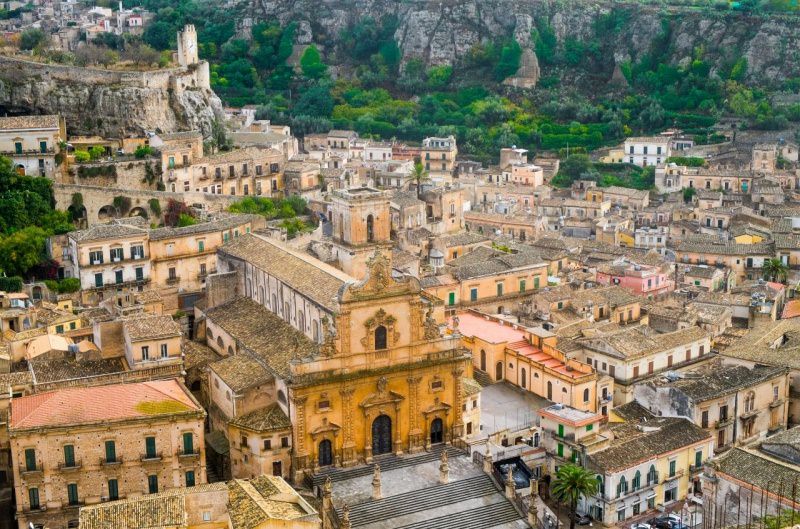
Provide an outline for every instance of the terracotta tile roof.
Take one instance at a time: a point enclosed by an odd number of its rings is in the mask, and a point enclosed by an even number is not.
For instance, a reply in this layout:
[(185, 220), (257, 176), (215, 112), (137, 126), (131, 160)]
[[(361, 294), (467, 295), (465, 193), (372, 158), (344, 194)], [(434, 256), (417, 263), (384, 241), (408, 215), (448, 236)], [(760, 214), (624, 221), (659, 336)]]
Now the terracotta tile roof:
[(472, 396), (481, 392), (482, 388), (478, 382), (471, 378), (466, 377), (462, 377), (462, 392), (464, 397)]
[(136, 237), (144, 239), (148, 236), (148, 230), (142, 227), (114, 221), (106, 224), (99, 224), (86, 229), (68, 233), (68, 237), (78, 242), (86, 242), (98, 240), (117, 239), (132, 237)]
[(195, 341), (187, 340), (183, 343), (182, 348), (184, 355), (184, 368), (187, 370), (197, 367), (201, 367), (220, 360), (222, 357), (213, 349), (206, 345)]
[(278, 403), (274, 404), (235, 418), (230, 421), (231, 425), (257, 432), (262, 432), (283, 430), (287, 430), (291, 428), (291, 422)]
[(59, 115), (28, 115), (24, 116), (0, 117), (0, 130), (31, 129), (43, 129), (48, 128), (59, 129)]
[(786, 319), (795, 318), (800, 316), (800, 300), (790, 300), (785, 304), (781, 317), (782, 319)]
[(36, 385), (47, 383), (125, 372), (127, 368), (125, 360), (121, 357), (96, 360), (83, 360), (79, 362), (70, 357), (53, 358), (46, 354), (29, 360), (29, 367)]
[(250, 480), (234, 480), (228, 483), (229, 490), (228, 511), (232, 529), (254, 529), (261, 526), (270, 520), (295, 520), (307, 517), (319, 520), (316, 513), (309, 506), (309, 510), (304, 509), (301, 504), (307, 505), (300, 497), (282, 478), (274, 476), (261, 476)]
[(721, 397), (775, 378), (784, 375), (788, 372), (788, 368), (763, 366), (750, 369), (744, 366), (727, 366), (717, 368), (712, 372), (698, 378), (677, 380), (673, 382), (659, 382), (660, 385), (667, 385), (672, 389), (669, 395), (673, 395), (672, 391), (680, 392), (697, 403)]
[(495, 344), (517, 342), (524, 339), (527, 334), (520, 328), (516, 328), (510, 324), (501, 323), (489, 317), (483, 317), (472, 312), (464, 312), (458, 314), (459, 323), (458, 330), (463, 336), (470, 337), (477, 337), (487, 342)]
[(680, 418), (652, 417), (646, 421), (647, 428), (643, 431), (638, 428), (638, 420), (611, 426), (610, 430), (615, 435), (609, 447), (589, 455), (589, 467), (607, 473), (617, 472), (659, 457), (684, 447), (688, 447), (710, 439), (712, 435), (687, 419)]
[(168, 380), (89, 387), (79, 387), (62, 389), (13, 399), (11, 403), (11, 413), (10, 430), (103, 423), (145, 418), (164, 417), (190, 412), (203, 414), (203, 410), (190, 396), (187, 390), (176, 379)]
[(310, 339), (263, 306), (249, 298), (239, 297), (227, 303), (208, 310), (206, 314), (207, 319), (223, 329), (228, 334), (233, 337), (243, 350), (248, 353), (266, 369), (276, 376), (286, 379), (290, 376), (289, 362), (295, 357), (305, 357), (315, 353), (318, 348)]
[(257, 215), (245, 214), (234, 214), (184, 227), (164, 227), (155, 229), (150, 231), (149, 236), (151, 240), (161, 240), (199, 234), (229, 230), (255, 221), (259, 218)]
[(263, 365), (250, 355), (246, 353), (240, 353), (223, 359), (217, 362), (209, 364), (210, 369), (235, 393), (239, 394), (248, 389), (257, 386), (265, 384), (273, 379), (273, 376)]
[(300, 293), (331, 311), (336, 311), (338, 294), (346, 282), (356, 280), (321, 262), (314, 262), (313, 258), (299, 255), (276, 242), (268, 240), (253, 234), (245, 234), (226, 244), (217, 251), (221, 254), (228, 255), (243, 260), (249, 263), (289, 285)]
[(158, 339), (175, 337), (182, 334), (180, 326), (171, 316), (165, 315), (142, 316), (140, 315), (127, 318), (123, 320), (123, 326), (131, 341), (137, 341)]
[[(714, 460), (713, 465), (718, 471), (747, 484), (751, 484), (759, 488), (770, 491), (775, 494), (778, 483), (792, 484), (797, 482), (800, 477), (800, 470), (797, 465), (787, 464), (750, 449), (735, 447)], [(792, 497), (791, 486), (787, 486), (783, 495), (786, 499)]]

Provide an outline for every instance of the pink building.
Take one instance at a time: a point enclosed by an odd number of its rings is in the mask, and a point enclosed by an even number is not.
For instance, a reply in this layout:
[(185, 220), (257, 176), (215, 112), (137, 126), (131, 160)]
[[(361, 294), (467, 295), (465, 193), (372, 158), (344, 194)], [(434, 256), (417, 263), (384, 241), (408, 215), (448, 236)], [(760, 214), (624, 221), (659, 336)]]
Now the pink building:
[(674, 290), (675, 284), (670, 274), (659, 267), (626, 262), (621, 264), (610, 264), (602, 265), (597, 269), (596, 280), (600, 285), (618, 285), (637, 295), (653, 298), (666, 294)]

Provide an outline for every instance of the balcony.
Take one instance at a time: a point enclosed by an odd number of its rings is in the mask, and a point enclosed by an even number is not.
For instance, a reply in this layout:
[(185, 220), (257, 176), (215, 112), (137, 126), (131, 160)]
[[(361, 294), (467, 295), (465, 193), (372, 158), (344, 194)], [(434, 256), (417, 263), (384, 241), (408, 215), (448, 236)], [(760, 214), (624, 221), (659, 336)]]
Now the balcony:
[(0, 155), (8, 157), (23, 156), (53, 155), (55, 152), (54, 148), (51, 147), (43, 151), (39, 148), (31, 149), (21, 149), (23, 150), (10, 149), (0, 150)]
[(123, 461), (121, 457), (117, 457), (113, 459), (100, 458), (100, 465), (104, 467), (115, 467), (121, 465)]
[(199, 450), (195, 449), (191, 451), (185, 451), (182, 449), (178, 449), (177, 454), (178, 458), (183, 459), (200, 459), (200, 454)]
[(770, 409), (778, 407), (784, 404), (784, 400), (782, 399), (777, 399), (770, 402), (769, 407)]
[(753, 409), (748, 411), (743, 411), (740, 415), (740, 417), (743, 421), (746, 420), (754, 418), (761, 412), (757, 409)]
[(82, 468), (82, 463), (79, 459), (71, 462), (59, 462), (58, 467), (59, 471), (65, 472), (74, 471), (78, 470)]
[(733, 422), (733, 417), (726, 417), (715, 421), (714, 426), (717, 429), (723, 428), (728, 426), (732, 424)]
[(197, 279), (201, 281), (205, 280), (206, 279), (208, 275), (215, 274), (217, 273), (216, 269), (211, 269), (210, 271), (204, 272), (206, 273), (201, 272), (197, 274)]
[(161, 452), (157, 452), (149, 454), (143, 454), (141, 458), (141, 463), (154, 463), (161, 462), (163, 458)]
[(685, 473), (685, 469), (678, 469), (674, 474), (665, 476), (662, 482), (662, 483), (666, 483), (673, 480), (681, 478)]
[(27, 465), (23, 465), (19, 467), (19, 471), (20, 475), (24, 476), (29, 478), (39, 476), (43, 473), (43, 465), (40, 463), (38, 463), (32, 467), (28, 467)]
[(166, 284), (170, 285), (174, 285), (180, 282), (180, 277), (178, 276), (174, 276), (172, 277), (168, 277), (166, 280)]
[(694, 465), (690, 465), (689, 470), (689, 475), (693, 477), (697, 476), (702, 473), (704, 469), (704, 465), (701, 464), (700, 466)]

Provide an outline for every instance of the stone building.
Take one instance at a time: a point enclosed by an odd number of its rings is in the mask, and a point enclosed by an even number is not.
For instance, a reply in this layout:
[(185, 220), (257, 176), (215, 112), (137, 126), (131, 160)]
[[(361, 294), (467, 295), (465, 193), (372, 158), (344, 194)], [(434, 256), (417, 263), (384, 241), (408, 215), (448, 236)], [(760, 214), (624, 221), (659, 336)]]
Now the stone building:
[[(220, 272), (237, 274), (236, 295), (244, 295), (276, 315), (236, 337), (236, 347), (229, 346), (232, 359), (241, 358), (264, 369), (264, 384), (272, 384), (273, 390), (262, 393), (265, 407), (277, 401), (292, 423), (292, 475), (296, 479), (323, 466), (349, 466), (372, 461), (377, 454), (417, 452), (431, 445), (454, 441), (463, 437), (463, 377), (471, 374), (469, 355), (461, 346), (457, 336), (444, 333), (444, 304), (422, 292), (418, 281), (412, 277), (394, 277), (389, 260), (377, 251), (369, 261), (365, 278), (360, 282), (312, 258), (294, 253), (278, 244), (252, 234), (244, 236), (220, 252)], [(295, 345), (281, 349), (281, 355), (266, 355), (261, 336), (287, 336)], [(307, 338), (292, 338), (291, 328), (302, 330)], [(209, 308), (207, 328), (214, 328), (213, 308)], [(207, 336), (209, 346), (215, 342)]]
[(56, 157), (61, 151), (60, 143), (66, 140), (66, 127), (64, 119), (56, 115), (45, 115), (41, 116), (28, 116), (0, 117), (0, 155), (10, 158), (14, 169), (20, 174), (53, 178), (58, 170)]
[(450, 182), (455, 168), (455, 163), (458, 152), (456, 144), (456, 140), (454, 136), (449, 136), (445, 138), (429, 137), (424, 139), (422, 143), (421, 154), (421, 161), (427, 170), (432, 181), (437, 184)]
[(60, 529), (77, 526), (78, 511), (81, 506), (169, 489), (205, 483), (204, 410), (181, 383), (174, 379), (158, 381), (90, 387), (74, 387), (22, 397), (12, 400), (9, 423), (17, 514), (20, 529), (27, 529), (29, 523)]

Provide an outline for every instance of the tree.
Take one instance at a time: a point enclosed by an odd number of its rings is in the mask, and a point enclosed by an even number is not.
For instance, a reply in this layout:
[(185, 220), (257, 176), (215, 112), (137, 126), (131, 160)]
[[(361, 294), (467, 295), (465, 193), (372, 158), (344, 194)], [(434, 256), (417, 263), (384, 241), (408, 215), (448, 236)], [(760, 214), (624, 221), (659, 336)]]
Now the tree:
[(765, 261), (762, 268), (765, 279), (772, 281), (784, 282), (788, 275), (788, 267), (780, 258), (773, 258)]
[(521, 47), (516, 40), (512, 39), (502, 47), (499, 60), (496, 65), (495, 70), (495, 77), (497, 81), (501, 81), (510, 76), (515, 74), (519, 68), (522, 51)]
[(580, 178), (582, 174), (589, 172), (591, 168), (591, 161), (588, 155), (584, 154), (572, 154), (562, 163), (561, 162), (558, 175), (562, 175), (562, 179), (570, 185), (572, 181)]
[(76, 163), (85, 163), (91, 160), (91, 157), (89, 152), (81, 150), (77, 150), (74, 152), (74, 156)]
[(411, 175), (411, 179), (415, 182), (416, 186), (417, 193), (418, 199), (421, 195), (421, 191), (422, 183), (429, 180), (429, 174), (421, 162), (416, 162), (413, 168)]
[(43, 229), (35, 226), (29, 226), (6, 237), (0, 241), (0, 262), (3, 272), (9, 275), (25, 275), (30, 269), (44, 261), (47, 235)]
[(599, 485), (594, 474), (582, 467), (571, 464), (567, 464), (559, 467), (552, 488), (553, 496), (569, 506), (570, 514), (570, 529), (574, 529), (575, 523), (577, 504), (581, 496), (589, 496), (595, 494)]
[(25, 30), (21, 33), (19, 43), (20, 49), (25, 50), (31, 50), (45, 43), (46, 37), (45, 33), (39, 29), (33, 28)]
[(696, 188), (692, 187), (688, 187), (690, 188), (683, 188), (682, 192), (683, 196), (683, 199), (685, 203), (691, 203), (693, 198), (696, 194), (697, 192)]
[(327, 72), (327, 65), (322, 62), (320, 54), (316, 46), (312, 44), (306, 48), (300, 60), (300, 63), (304, 76), (310, 79), (318, 80), (325, 76)]
[(157, 20), (147, 25), (142, 37), (145, 42), (157, 50), (165, 50), (170, 48), (175, 37), (175, 28), (170, 24), (162, 20)]

